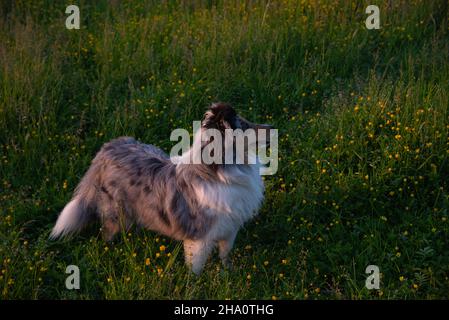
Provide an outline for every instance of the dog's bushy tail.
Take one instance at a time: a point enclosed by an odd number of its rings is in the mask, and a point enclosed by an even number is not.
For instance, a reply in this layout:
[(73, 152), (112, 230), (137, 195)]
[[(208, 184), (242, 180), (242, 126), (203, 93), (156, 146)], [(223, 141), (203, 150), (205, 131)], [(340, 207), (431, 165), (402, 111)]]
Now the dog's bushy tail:
[(96, 204), (97, 185), (98, 175), (98, 167), (93, 163), (75, 190), (72, 200), (66, 205), (60, 214), (49, 238), (54, 239), (67, 236), (75, 233), (81, 230), (87, 223), (95, 212)]

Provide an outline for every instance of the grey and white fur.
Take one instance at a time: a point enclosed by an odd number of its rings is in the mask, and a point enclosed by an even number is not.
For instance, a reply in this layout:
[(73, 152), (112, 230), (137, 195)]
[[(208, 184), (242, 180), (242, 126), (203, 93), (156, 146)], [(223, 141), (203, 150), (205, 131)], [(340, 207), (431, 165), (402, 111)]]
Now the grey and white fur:
[[(122, 137), (104, 144), (93, 160), (90, 167), (75, 190), (73, 197), (60, 214), (50, 236), (53, 239), (66, 236), (79, 231), (93, 218), (99, 218), (102, 224), (102, 232), (105, 240), (110, 241), (120, 230), (127, 230), (134, 224), (172, 238), (183, 241), (186, 263), (195, 274), (200, 274), (214, 246), (218, 246), (220, 258), (225, 266), (229, 265), (228, 255), (233, 246), (238, 231), (246, 221), (256, 215), (263, 199), (263, 182), (259, 173), (260, 164), (186, 164), (178, 158), (171, 158), (160, 149), (154, 146), (141, 143), (130, 137)], [(214, 128), (223, 132), (227, 129), (242, 129), (269, 130), (271, 126), (254, 124), (237, 115), (234, 109), (227, 103), (215, 103), (206, 111), (200, 130)], [(179, 157), (191, 157), (191, 149)], [(205, 144), (199, 140), (193, 142)]]

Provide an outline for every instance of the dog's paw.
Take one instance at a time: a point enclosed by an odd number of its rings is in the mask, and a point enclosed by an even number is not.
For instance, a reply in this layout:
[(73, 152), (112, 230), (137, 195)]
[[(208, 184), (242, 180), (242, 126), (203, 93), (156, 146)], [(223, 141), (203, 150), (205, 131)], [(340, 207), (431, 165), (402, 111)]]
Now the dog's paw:
[(230, 260), (228, 259), (223, 259), (222, 262), (222, 264), (225, 270), (231, 271), (235, 268), (234, 267)]

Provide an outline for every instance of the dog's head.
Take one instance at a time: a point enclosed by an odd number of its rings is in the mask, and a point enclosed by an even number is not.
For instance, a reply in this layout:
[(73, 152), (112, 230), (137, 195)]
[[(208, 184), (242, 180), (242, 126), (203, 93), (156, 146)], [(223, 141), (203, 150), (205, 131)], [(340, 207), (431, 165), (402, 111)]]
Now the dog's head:
[[(255, 147), (264, 145), (269, 147), (270, 139), (270, 129), (274, 128), (270, 125), (253, 123), (240, 116), (230, 104), (221, 102), (217, 102), (212, 104), (206, 112), (202, 121), (201, 126), (202, 131), (206, 131), (209, 129), (214, 129), (219, 131), (224, 139), (232, 131), (232, 144), (233, 150), (236, 150), (236, 144), (242, 141), (247, 141), (244, 147), (244, 154), (246, 155), (251, 144)], [(251, 133), (256, 141), (248, 142)], [(223, 146), (223, 156), (225, 156), (226, 146)], [(206, 145), (214, 140), (212, 139), (207, 140)]]
[(222, 102), (218, 102), (212, 104), (206, 112), (202, 121), (202, 128), (207, 129), (216, 129), (223, 132), (227, 129), (231, 129), (233, 130), (240, 129), (244, 132), (249, 129), (253, 129), (257, 132), (266, 130), (267, 136), (269, 139), (269, 130), (274, 128), (270, 125), (266, 124), (256, 124), (249, 121), (237, 114), (235, 110), (230, 104)]

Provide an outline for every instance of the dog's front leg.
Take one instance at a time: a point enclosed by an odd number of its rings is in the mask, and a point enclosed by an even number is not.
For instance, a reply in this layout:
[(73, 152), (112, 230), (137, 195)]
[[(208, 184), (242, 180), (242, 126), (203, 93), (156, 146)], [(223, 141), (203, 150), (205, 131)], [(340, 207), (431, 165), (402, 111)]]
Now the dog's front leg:
[(194, 273), (199, 276), (213, 248), (214, 244), (212, 241), (204, 240), (184, 240), (183, 245), (184, 243), (184, 247), (185, 257), (186, 263), (192, 271)]
[(226, 268), (231, 268), (232, 266), (229, 260), (229, 253), (233, 247), (236, 236), (238, 231), (235, 231), (230, 234), (227, 238), (219, 241), (218, 242), (219, 255), (223, 265)]

